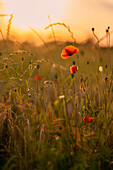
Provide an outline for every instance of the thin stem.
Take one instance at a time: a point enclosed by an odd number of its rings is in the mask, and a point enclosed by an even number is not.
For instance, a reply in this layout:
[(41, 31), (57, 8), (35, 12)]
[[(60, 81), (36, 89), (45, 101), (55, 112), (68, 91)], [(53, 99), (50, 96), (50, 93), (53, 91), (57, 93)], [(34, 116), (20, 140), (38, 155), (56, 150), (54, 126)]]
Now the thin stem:
[(50, 50), (47, 44), (44, 40), (36, 30), (29, 26), (28, 27), (39, 37), (47, 49), (48, 49), (49, 53), (53, 59), (53, 55)]
[[(95, 44), (96, 46), (99, 41), (100, 44), (100, 42), (106, 38), (106, 35), (103, 36), (103, 37), (99, 39), (100, 40)], [(109, 34), (113, 33), (113, 30), (108, 32), (111, 33)]]
[(2, 31), (0, 28), (0, 31), (2, 38), (3, 39), (5, 48), (7, 49), (7, 44)]
[(94, 37), (97, 39), (98, 48), (99, 54), (99, 65), (101, 61), (100, 58), (101, 60), (100, 50), (99, 43), (99, 39), (96, 35), (94, 31), (95, 30), (92, 30), (93, 32)]
[(51, 22), (50, 16), (48, 14), (48, 18), (51, 26), (53, 37), (55, 41), (56, 44), (56, 38), (55, 34), (52, 23)]

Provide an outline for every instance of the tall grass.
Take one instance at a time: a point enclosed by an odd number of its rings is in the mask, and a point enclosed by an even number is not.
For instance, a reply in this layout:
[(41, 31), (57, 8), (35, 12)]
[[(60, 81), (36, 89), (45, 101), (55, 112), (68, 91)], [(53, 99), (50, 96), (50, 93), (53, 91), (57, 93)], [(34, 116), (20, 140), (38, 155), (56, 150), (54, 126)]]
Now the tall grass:
[[(13, 44), (13, 48), (9, 48), (9, 51), (1, 50), (0, 55), (0, 137), (0, 169), (6, 170), (7, 169), (21, 169), (25, 170), (32, 169), (57, 169), (61, 170), (66, 169), (113, 169), (113, 88), (113, 72), (106, 63), (107, 59), (101, 61), (101, 66), (104, 68), (100, 72), (98, 67), (100, 63), (98, 59), (98, 52), (93, 50), (94, 58), (92, 54), (92, 48), (90, 44), (84, 45), (78, 45), (80, 53), (75, 56), (69, 58), (68, 61), (63, 61), (60, 57), (61, 52), (65, 45), (57, 43), (59, 48), (56, 54), (56, 47), (51, 50), (52, 43), (47, 43), (43, 40), (44, 45), (49, 48), (49, 51), (45, 50), (45, 46), (36, 48), (34, 53), (25, 49), (22, 50), (23, 47), (16, 46), (14, 42), (7, 41), (8, 48)], [(77, 64), (79, 68), (74, 77), (69, 71), (69, 66), (73, 65), (73, 62)], [(55, 24), (51, 24), (47, 28), (51, 27), (54, 25), (62, 25), (66, 27), (74, 40), (73, 34), (68, 26), (59, 22)], [(85, 116), (94, 117), (93, 121), (89, 124)], [(38, 37), (42, 37), (31, 27), (30, 28)], [(104, 53), (107, 53), (107, 49), (104, 49)], [(111, 69), (113, 66), (112, 61), (111, 63)], [(101, 48), (99, 53), (103, 52)]]

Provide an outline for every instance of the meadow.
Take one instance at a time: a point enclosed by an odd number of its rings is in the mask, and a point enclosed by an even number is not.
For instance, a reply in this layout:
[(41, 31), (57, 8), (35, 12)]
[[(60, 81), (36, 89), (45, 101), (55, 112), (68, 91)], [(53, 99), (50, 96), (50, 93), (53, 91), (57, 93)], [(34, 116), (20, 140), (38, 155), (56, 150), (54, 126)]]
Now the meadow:
[[(113, 48), (109, 46), (109, 40), (108, 43), (108, 47), (99, 47), (99, 42), (97, 37), (97, 45), (93, 44), (90, 40), (83, 44), (79, 44), (71, 42), (52, 41), (47, 43), (43, 41), (44, 44), (40, 46), (36, 46), (27, 42), (22, 43), (8, 39), (0, 40), (0, 169), (7, 170), (42, 170), (48, 169), (53, 170), (86, 170), (108, 170), (113, 169), (113, 81)], [(61, 59), (61, 53), (64, 48), (71, 45), (73, 45), (79, 49), (79, 53), (70, 56), (66, 59)], [(77, 64), (78, 68), (77, 73), (70, 73), (70, 67)], [(109, 35), (104, 38), (108, 39)]]

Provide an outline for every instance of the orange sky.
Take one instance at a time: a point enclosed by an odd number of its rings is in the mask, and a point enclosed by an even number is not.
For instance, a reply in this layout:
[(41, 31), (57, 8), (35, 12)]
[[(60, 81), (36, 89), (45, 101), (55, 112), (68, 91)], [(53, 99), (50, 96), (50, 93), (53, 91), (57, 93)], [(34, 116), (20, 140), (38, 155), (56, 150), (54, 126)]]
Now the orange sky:
[[(52, 39), (51, 33), (50, 35), (51, 30), (44, 30), (44, 29), (49, 23), (48, 15), (50, 15), (52, 23), (53, 22), (63, 22), (67, 25), (69, 25), (74, 34), (77, 41), (77, 42), (81, 42), (88, 38), (93, 37), (91, 30), (92, 27), (95, 27), (95, 32), (98, 36), (100, 39), (104, 34), (105, 36), (105, 30), (107, 26), (110, 26), (111, 30), (113, 30), (113, 24), (112, 20), (113, 16), (113, 0), (0, 0), (0, 13), (3, 14), (14, 14), (14, 17), (12, 21), (11, 34), (11, 38), (13, 38), (16, 36), (20, 41), (20, 37), (23, 40), (28, 38), (31, 42), (33, 41), (37, 41), (37, 38), (28, 27), (28, 25), (31, 26), (39, 32), (42, 37), (46, 39), (46, 37)], [(55, 29), (56, 37), (59, 40), (66, 40), (66, 41), (71, 39), (69, 34), (66, 29), (61, 26), (55, 26), (54, 29)], [(0, 28), (3, 30), (3, 31), (5, 35), (5, 32), (9, 17), (0, 17), (0, 23), (4, 22)], [(113, 46), (113, 36), (111, 33), (111, 42)], [(102, 44), (106, 44), (106, 41), (103, 41)], [(28, 36), (28, 31), (30, 31)], [(40, 42), (39, 39), (38, 42)]]

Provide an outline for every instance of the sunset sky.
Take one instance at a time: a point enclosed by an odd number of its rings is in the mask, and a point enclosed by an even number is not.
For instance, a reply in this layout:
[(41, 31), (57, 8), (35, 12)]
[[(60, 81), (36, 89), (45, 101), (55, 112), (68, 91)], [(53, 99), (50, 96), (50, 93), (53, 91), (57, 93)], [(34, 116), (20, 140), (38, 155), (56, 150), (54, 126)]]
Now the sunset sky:
[[(111, 30), (113, 30), (113, 0), (0, 0), (0, 14), (12, 14), (13, 12), (14, 17), (12, 21), (11, 32), (11, 37), (13, 38), (15, 37), (20, 38), (20, 35), (22, 40), (29, 38), (32, 36), (33, 41), (37, 40), (36, 37), (29, 28), (28, 26), (30, 26), (37, 30), (43, 38), (53, 39), (50, 35), (50, 29), (48, 30), (44, 30), (44, 29), (49, 23), (48, 15), (50, 15), (51, 20), (52, 24), (54, 22), (63, 22), (67, 25), (69, 25), (74, 34), (75, 38), (76, 38), (77, 42), (82, 42), (86, 40), (88, 38), (93, 37), (92, 35), (91, 28), (93, 27), (95, 28), (95, 32), (98, 36), (100, 39), (104, 34), (105, 36), (105, 30), (109, 25)], [(55, 26), (54, 29), (55, 29), (56, 37), (59, 40), (70, 40), (70, 36), (66, 29), (61, 26)], [(0, 17), (0, 27), (3, 31), (5, 35), (5, 30), (6, 30), (9, 17)], [(113, 46), (113, 36), (111, 33), (111, 42)], [(103, 41), (102, 44), (105, 44), (105, 41)]]

